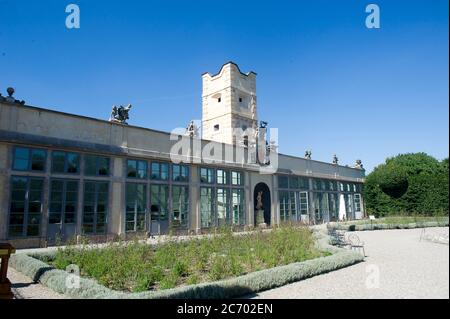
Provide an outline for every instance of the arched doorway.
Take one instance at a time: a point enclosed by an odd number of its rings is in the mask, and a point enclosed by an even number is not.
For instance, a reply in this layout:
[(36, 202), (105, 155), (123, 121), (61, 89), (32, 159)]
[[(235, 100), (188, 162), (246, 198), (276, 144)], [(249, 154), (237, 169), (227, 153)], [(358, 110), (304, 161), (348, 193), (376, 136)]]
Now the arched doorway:
[[(259, 183), (255, 186), (254, 191), (254, 218), (255, 226), (257, 226), (257, 220), (258, 222), (257, 215), (258, 209), (261, 209), (258, 207), (258, 203), (261, 202), (264, 218), (264, 222), (268, 225), (272, 224), (271, 223), (271, 199), (270, 190), (266, 183)], [(262, 192), (261, 195), (261, 200), (259, 200), (259, 193)]]

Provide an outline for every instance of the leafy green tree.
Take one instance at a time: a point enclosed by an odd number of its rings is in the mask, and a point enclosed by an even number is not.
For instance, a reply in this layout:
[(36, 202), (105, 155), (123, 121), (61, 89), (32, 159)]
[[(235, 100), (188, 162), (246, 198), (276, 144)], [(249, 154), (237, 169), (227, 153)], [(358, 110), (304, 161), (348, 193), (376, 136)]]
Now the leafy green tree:
[(407, 154), (402, 154), (387, 159), (386, 162), (376, 167), (372, 173), (367, 176), (364, 190), (364, 194), (367, 208), (369, 213), (375, 214), (381, 216), (392, 214), (406, 213), (410, 214), (415, 213), (431, 215), (441, 213), (448, 214), (449, 208), (449, 171), (448, 158), (440, 162), (434, 158), (424, 153), (411, 153)]

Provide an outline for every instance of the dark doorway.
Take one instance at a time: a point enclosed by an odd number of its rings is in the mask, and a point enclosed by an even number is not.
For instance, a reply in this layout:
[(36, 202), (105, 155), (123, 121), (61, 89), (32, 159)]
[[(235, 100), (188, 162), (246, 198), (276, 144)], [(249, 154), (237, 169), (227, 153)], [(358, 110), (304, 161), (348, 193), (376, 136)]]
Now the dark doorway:
[(257, 214), (258, 196), (259, 192), (262, 192), (261, 196), (262, 208), (264, 211), (264, 222), (268, 225), (272, 224), (271, 223), (271, 199), (270, 190), (268, 186), (264, 183), (259, 183), (255, 186), (254, 193), (254, 202), (253, 200), (254, 206), (255, 225), (256, 227), (257, 219)]

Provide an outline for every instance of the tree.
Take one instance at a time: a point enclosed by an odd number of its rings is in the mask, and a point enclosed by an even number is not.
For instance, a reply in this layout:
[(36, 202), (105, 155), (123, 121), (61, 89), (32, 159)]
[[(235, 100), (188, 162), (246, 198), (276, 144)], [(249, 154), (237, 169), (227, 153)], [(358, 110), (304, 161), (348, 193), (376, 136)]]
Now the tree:
[(397, 214), (401, 212), (427, 214), (435, 214), (439, 212), (449, 213), (449, 180), (448, 175), (449, 171), (448, 158), (440, 162), (434, 158), (424, 153), (408, 153), (389, 158), (382, 164), (376, 167), (372, 173), (367, 176), (364, 189), (364, 195), (368, 212), (378, 215)]

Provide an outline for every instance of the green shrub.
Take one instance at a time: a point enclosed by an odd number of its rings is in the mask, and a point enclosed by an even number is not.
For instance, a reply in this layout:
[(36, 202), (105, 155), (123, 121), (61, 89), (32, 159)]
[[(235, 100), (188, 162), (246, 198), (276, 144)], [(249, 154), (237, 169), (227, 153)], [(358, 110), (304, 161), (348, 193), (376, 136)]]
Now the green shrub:
[(388, 216), (402, 211), (405, 215), (418, 214), (424, 216), (436, 216), (448, 215), (449, 211), (449, 174), (448, 159), (441, 162), (424, 153), (417, 153), (413, 154), (403, 154), (387, 159), (385, 163), (378, 166), (366, 177), (364, 188), (364, 197), (368, 213), (380, 217)]

